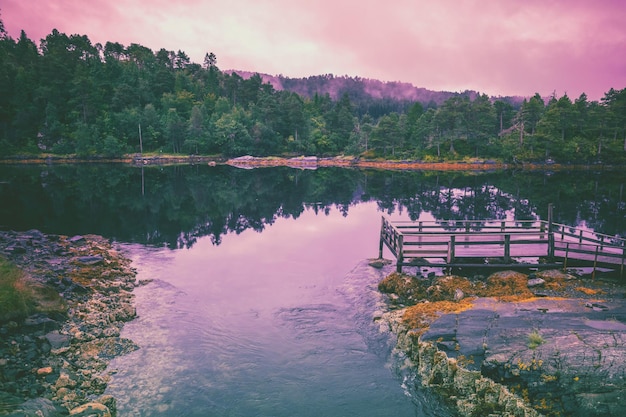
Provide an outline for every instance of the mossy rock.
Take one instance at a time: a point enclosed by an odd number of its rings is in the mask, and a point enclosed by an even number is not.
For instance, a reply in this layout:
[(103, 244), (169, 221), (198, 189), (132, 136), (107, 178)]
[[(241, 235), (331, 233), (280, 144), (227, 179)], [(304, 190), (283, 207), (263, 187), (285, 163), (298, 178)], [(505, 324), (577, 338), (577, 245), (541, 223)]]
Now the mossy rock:
[(394, 294), (397, 296), (396, 303), (405, 304), (413, 304), (427, 297), (426, 286), (422, 281), (414, 277), (396, 272), (394, 272), (385, 278), (377, 285), (380, 292), (388, 294)]

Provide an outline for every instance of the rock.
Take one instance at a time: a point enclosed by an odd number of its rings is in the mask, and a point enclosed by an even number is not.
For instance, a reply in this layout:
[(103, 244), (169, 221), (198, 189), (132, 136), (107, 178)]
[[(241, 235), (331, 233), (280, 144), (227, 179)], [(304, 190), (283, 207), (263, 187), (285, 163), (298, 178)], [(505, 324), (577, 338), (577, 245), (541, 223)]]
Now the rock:
[(69, 243), (75, 243), (84, 242), (85, 240), (86, 239), (82, 236), (80, 235), (76, 235), (67, 239)]
[(55, 384), (55, 388), (59, 389), (61, 388), (65, 388), (67, 387), (72, 388), (76, 386), (76, 381), (70, 378), (69, 374), (62, 373), (57, 380)]
[(111, 413), (108, 407), (102, 404), (95, 402), (91, 402), (70, 410), (70, 416), (79, 417), (111, 417)]
[(26, 253), (26, 248), (25, 248), (22, 246), (13, 245), (6, 247), (4, 250), (5, 253), (20, 254)]
[(545, 284), (545, 280), (541, 278), (532, 278), (534, 279), (529, 279), (527, 285), (529, 288), (532, 287), (542, 286)]
[(464, 296), (464, 292), (460, 289), (456, 289), (454, 293), (454, 299), (455, 301), (459, 301), (463, 299), (465, 295)]
[(18, 406), (18, 408), (12, 413), (7, 415), (6, 417), (54, 417), (66, 415), (67, 411), (64, 414), (64, 410), (56, 405), (48, 399), (44, 398), (34, 398), (36, 399), (31, 399)]
[(61, 326), (61, 324), (45, 315), (41, 314), (36, 314), (25, 319), (23, 325), (26, 330), (31, 332), (40, 331), (49, 331), (59, 329)]
[(391, 263), (391, 261), (390, 260), (382, 259), (375, 259), (369, 262), (369, 266), (371, 266), (375, 268), (380, 269), (387, 265)]
[(38, 376), (45, 376), (49, 375), (53, 373), (53, 368), (51, 367), (44, 367), (43, 368), (39, 368), (36, 372)]
[(109, 395), (104, 395), (102, 396), (96, 400), (96, 402), (104, 405), (108, 408), (112, 415), (116, 415), (117, 413), (117, 405), (116, 400), (113, 396)]
[(57, 331), (53, 331), (45, 335), (46, 339), (50, 345), (51, 349), (59, 349), (70, 345), (70, 336), (68, 335), (61, 334)]
[(590, 308), (595, 311), (605, 311), (609, 309), (607, 306), (601, 304), (588, 302), (584, 304), (586, 308)]
[(22, 234), (23, 239), (24, 238), (25, 238), (33, 240), (43, 240), (45, 239), (45, 235), (40, 231), (36, 229), (32, 229)]
[(90, 256), (82, 256), (74, 258), (74, 261), (77, 263), (88, 266), (96, 265), (101, 263), (105, 260), (102, 256), (96, 255), (92, 255)]

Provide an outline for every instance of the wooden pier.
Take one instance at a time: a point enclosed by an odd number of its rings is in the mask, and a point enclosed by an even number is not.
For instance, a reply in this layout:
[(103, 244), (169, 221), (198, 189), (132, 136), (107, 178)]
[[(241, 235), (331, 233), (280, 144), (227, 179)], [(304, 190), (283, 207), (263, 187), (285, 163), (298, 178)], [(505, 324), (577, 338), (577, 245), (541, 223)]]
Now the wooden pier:
[(396, 258), (398, 272), (402, 271), (403, 266), (427, 265), (442, 267), (490, 267), (509, 268), (556, 267), (563, 268), (579, 266), (589, 266), (595, 269), (600, 267), (616, 270), (623, 276), (626, 257), (626, 240), (619, 237), (606, 235), (543, 220), (515, 221), (475, 220), (453, 220), (404, 222), (392, 222), (383, 216), (380, 234), (379, 257), (383, 258), (383, 249), (385, 245)]

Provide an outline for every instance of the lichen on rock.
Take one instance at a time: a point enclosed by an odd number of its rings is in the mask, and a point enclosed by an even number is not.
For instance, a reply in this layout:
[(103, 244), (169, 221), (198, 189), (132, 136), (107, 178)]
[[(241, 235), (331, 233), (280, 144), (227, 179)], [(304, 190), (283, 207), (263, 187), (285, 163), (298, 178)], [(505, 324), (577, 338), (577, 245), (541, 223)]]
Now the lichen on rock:
[(585, 280), (563, 271), (540, 271), (528, 275), (513, 271), (501, 271), (484, 278), (469, 279), (452, 275), (428, 278), (392, 273), (380, 282), (379, 291), (388, 293), (390, 311), (381, 317), (398, 336), (398, 348), (407, 353), (424, 385), (439, 391), (464, 416), (494, 415), (527, 416), (620, 416), (626, 404), (626, 382), (623, 377), (626, 373), (626, 308), (624, 287), (611, 281)]

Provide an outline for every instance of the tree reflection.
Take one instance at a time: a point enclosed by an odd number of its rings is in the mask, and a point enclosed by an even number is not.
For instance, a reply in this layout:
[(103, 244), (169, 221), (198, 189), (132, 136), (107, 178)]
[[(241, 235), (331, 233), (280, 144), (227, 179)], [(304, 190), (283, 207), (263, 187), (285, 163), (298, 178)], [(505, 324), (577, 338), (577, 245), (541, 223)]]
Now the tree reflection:
[(347, 217), (351, 207), (363, 201), (375, 201), (380, 211), (385, 214), (404, 213), (414, 221), (427, 213), (445, 223), (446, 229), (455, 230), (470, 224), (471, 229), (480, 228), (478, 220), (499, 220), (511, 217), (519, 221), (546, 218), (548, 203), (554, 204), (554, 221), (572, 226), (585, 226), (609, 235), (626, 236), (626, 203), (624, 199), (625, 174), (618, 173), (558, 172), (548, 176), (539, 172), (501, 172), (479, 173), (359, 170), (354, 169), (326, 168), (315, 170), (297, 170), (284, 167), (242, 170), (226, 166), (185, 166), (136, 168), (118, 165), (71, 165), (67, 166), (0, 166), (0, 228), (22, 230), (36, 228), (50, 233), (73, 234), (96, 233), (118, 240), (170, 246), (174, 248), (191, 247), (200, 237), (209, 236), (215, 245), (220, 245), (223, 235), (252, 229), (260, 232), (280, 218), (297, 218), (308, 208), (321, 215), (336, 209)]

